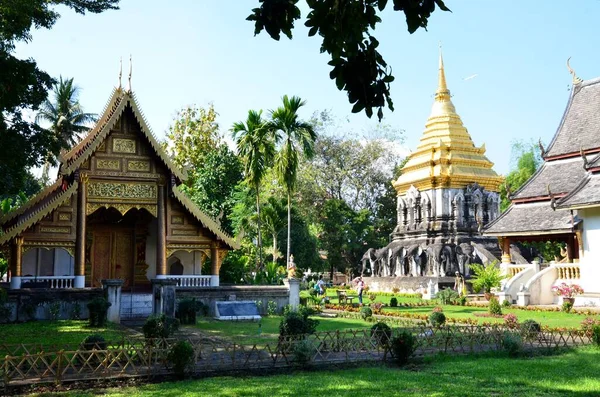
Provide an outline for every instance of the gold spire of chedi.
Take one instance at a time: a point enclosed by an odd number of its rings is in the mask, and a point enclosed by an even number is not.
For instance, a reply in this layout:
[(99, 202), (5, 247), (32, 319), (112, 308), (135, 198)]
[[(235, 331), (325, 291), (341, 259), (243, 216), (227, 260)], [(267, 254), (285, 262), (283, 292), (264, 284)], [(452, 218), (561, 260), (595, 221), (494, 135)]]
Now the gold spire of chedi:
[(438, 85), (431, 113), (427, 121), (425, 130), (416, 151), (409, 155), (409, 159), (402, 169), (402, 175), (392, 183), (399, 195), (404, 195), (412, 184), (420, 190), (425, 190), (433, 188), (463, 188), (472, 183), (477, 183), (489, 191), (498, 192), (503, 179), (492, 169), (493, 163), (489, 161), (485, 155), (485, 144), (478, 148), (474, 144), (460, 117), (456, 112), (446, 81), (442, 54), (440, 47)]

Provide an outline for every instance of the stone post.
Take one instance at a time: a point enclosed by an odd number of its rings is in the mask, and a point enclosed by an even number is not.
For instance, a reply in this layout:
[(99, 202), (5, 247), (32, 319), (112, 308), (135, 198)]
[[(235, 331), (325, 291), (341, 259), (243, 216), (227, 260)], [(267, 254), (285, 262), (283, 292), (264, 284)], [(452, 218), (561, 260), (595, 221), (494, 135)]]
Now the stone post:
[(215, 287), (219, 286), (219, 274), (220, 268), (219, 251), (216, 245), (214, 243), (211, 247), (211, 281), (210, 286)]
[(86, 214), (87, 188), (88, 176), (84, 173), (80, 173), (79, 178), (77, 212), (76, 235), (75, 267), (75, 273), (74, 288), (85, 288), (85, 257), (86, 235)]
[(300, 280), (295, 278), (284, 279), (284, 285), (288, 288), (289, 292), (289, 304), (292, 309), (295, 310), (299, 307), (300, 301)]
[(158, 201), (157, 206), (157, 221), (158, 225), (157, 230), (157, 249), (156, 270), (157, 278), (166, 278), (167, 270), (166, 245), (166, 223), (165, 200), (165, 189), (166, 187), (164, 181), (160, 181), (158, 187), (158, 192), (157, 197)]
[(164, 314), (168, 317), (175, 317), (176, 303), (176, 288), (177, 280), (157, 278), (151, 280), (153, 297), (153, 314), (157, 315)]
[(21, 289), (22, 265), (22, 253), (23, 237), (19, 236), (14, 239), (14, 240), (11, 246), (11, 276), (10, 289)]
[(105, 279), (101, 280), (102, 286), (105, 292), (106, 298), (111, 305), (108, 309), (107, 313), (107, 317), (108, 321), (119, 324), (120, 322), (121, 294), (122, 286), (125, 280), (119, 279)]

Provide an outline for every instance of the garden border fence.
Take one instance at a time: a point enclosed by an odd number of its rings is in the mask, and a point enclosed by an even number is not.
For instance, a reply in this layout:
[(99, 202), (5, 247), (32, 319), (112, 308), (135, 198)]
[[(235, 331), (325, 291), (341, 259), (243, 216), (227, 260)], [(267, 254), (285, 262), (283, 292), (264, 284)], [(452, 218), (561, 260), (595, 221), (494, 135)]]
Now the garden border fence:
[[(194, 350), (194, 364), (189, 370), (192, 375), (215, 372), (246, 371), (274, 368), (287, 368), (306, 365), (319, 365), (391, 360), (393, 355), (389, 348), (390, 340), (401, 332), (408, 331), (416, 337), (416, 348), (414, 355), (418, 357), (434, 355), (443, 352), (449, 354), (465, 354), (499, 350), (503, 348), (503, 341), (508, 334), (521, 340), (523, 349), (572, 347), (591, 343), (591, 337), (584, 332), (572, 330), (558, 331), (521, 331), (493, 325), (489, 326), (450, 326), (436, 327), (424, 326), (391, 328), (391, 333), (373, 335), (369, 329), (320, 332), (291, 339), (261, 344), (246, 344), (199, 337), (187, 338)], [(147, 340), (142, 338), (127, 337), (117, 341), (112, 341), (100, 346), (24, 344), (14, 345), (0, 344), (0, 350), (5, 357), (1, 360), (0, 379), (4, 386), (51, 382), (56, 383), (71, 381), (132, 377), (151, 377), (173, 373), (167, 358), (169, 350), (178, 339)]]

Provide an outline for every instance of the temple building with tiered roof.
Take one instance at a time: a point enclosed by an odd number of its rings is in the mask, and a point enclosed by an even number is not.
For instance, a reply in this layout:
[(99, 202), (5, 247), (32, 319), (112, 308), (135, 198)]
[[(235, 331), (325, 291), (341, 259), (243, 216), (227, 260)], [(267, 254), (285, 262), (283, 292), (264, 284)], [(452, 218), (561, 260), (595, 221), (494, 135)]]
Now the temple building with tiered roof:
[[(533, 176), (517, 191), (511, 195), (511, 206), (497, 219), (486, 228), (483, 235), (499, 237), (503, 247), (502, 263), (510, 278), (503, 286), (500, 297), (522, 305), (560, 303), (558, 297), (553, 294), (551, 288), (562, 283), (576, 283), (583, 287), (585, 294), (577, 298), (576, 305), (600, 302), (600, 267), (597, 262), (600, 257), (600, 176), (600, 100), (600, 78), (583, 81), (570, 69), (573, 76), (573, 84), (566, 108), (554, 137), (546, 149), (542, 149), (543, 164)], [(515, 258), (507, 251), (510, 244), (519, 241), (559, 241), (565, 243), (564, 256), (543, 269), (538, 263), (524, 266), (515, 263)]]

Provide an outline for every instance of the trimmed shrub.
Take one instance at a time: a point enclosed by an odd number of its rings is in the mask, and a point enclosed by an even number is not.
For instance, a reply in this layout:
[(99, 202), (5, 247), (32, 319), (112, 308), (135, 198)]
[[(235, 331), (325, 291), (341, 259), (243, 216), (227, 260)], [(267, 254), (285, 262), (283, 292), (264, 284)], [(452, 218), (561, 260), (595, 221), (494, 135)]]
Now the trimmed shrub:
[(57, 301), (52, 303), (51, 303), (48, 308), (49, 313), (52, 321), (55, 321), (59, 319), (61, 307), (61, 303)]
[(517, 329), (519, 326), (518, 320), (517, 316), (511, 313), (510, 313), (504, 316), (504, 323), (507, 328), (512, 329)]
[(502, 309), (500, 304), (497, 298), (494, 296), (489, 299), (489, 303), (488, 310), (489, 314), (496, 316), (501, 316), (502, 314)]
[(391, 350), (394, 356), (395, 360), (398, 365), (405, 365), (408, 361), (410, 357), (414, 352), (416, 348), (416, 340), (414, 336), (407, 331), (402, 331), (396, 337), (392, 338), (391, 343)]
[(73, 320), (77, 320), (81, 319), (81, 306), (80, 302), (76, 301), (72, 303), (70, 314), (70, 318)]
[(541, 328), (539, 323), (538, 323), (534, 320), (529, 319), (522, 322), (520, 328), (522, 337), (528, 340), (530, 340), (536, 338), (539, 333), (541, 332)]
[(277, 303), (273, 301), (268, 301), (267, 304), (267, 315), (270, 316), (274, 316), (277, 314), (278, 310)]
[(314, 312), (311, 310), (307, 310), (302, 307), (297, 311), (290, 311), (285, 314), (279, 326), (281, 340), (298, 340), (303, 339), (304, 335), (314, 333), (319, 322), (320, 321), (312, 319), (308, 317)]
[(392, 297), (390, 300), (390, 307), (397, 307), (398, 305), (398, 301), (396, 297)]
[(292, 353), (294, 360), (294, 362), (303, 367), (309, 366), (310, 361), (313, 355), (313, 350), (311, 342), (306, 340), (302, 340), (295, 343), (292, 348)]
[(201, 302), (197, 302), (195, 298), (184, 298), (178, 302), (178, 308), (177, 306), (176, 316), (180, 321), (181, 324), (196, 324), (197, 313), (205, 306)]
[(370, 334), (371, 338), (375, 340), (378, 346), (383, 347), (388, 346), (390, 342), (392, 335), (392, 330), (388, 325), (383, 322), (378, 322), (371, 327)]
[(369, 307), (365, 306), (361, 308), (360, 313), (361, 316), (363, 320), (367, 320), (368, 318), (372, 317), (373, 313), (372, 309)]
[(168, 338), (179, 329), (179, 320), (175, 318), (167, 317), (163, 314), (159, 315), (151, 315), (146, 321), (142, 328), (145, 338), (150, 339), (164, 338)]
[(180, 340), (175, 343), (170, 349), (167, 355), (167, 359), (169, 363), (173, 365), (174, 372), (180, 379), (184, 378), (188, 368), (193, 364), (194, 360), (194, 352), (193, 347), (189, 341), (184, 340)]
[(598, 324), (597, 324), (592, 327), (591, 336), (592, 334), (592, 340), (596, 346), (600, 348), (600, 325)]
[(586, 317), (582, 322), (581, 324), (581, 328), (587, 336), (591, 337), (591, 336), (593, 332), (593, 327), (596, 325), (600, 325), (599, 321), (595, 319), (590, 317)]
[(441, 304), (452, 304), (456, 302), (459, 298), (459, 294), (455, 291), (449, 288), (445, 288), (437, 293), (437, 299), (440, 300)]
[(510, 301), (505, 299), (502, 303), (502, 307), (508, 308), (511, 307), (511, 303)]
[(85, 350), (107, 350), (107, 343), (102, 335), (98, 334), (91, 334), (86, 337), (80, 346)]
[(98, 297), (91, 300), (87, 305), (89, 312), (89, 327), (105, 327), (107, 320), (107, 313), (108, 309), (112, 304), (102, 297)]
[(464, 306), (466, 305), (467, 301), (467, 297), (463, 295), (464, 296), (460, 296), (460, 298), (458, 300), (459, 305)]
[(562, 311), (568, 313), (572, 310), (573, 306), (573, 303), (569, 302), (563, 302), (561, 307)]
[(446, 321), (446, 317), (444, 313), (437, 311), (433, 311), (429, 316), (429, 323), (434, 327), (440, 327), (444, 325)]
[(505, 332), (502, 341), (502, 345), (503, 349), (507, 352), (510, 357), (517, 357), (520, 353), (522, 349), (522, 341), (520, 335), (508, 332)]

